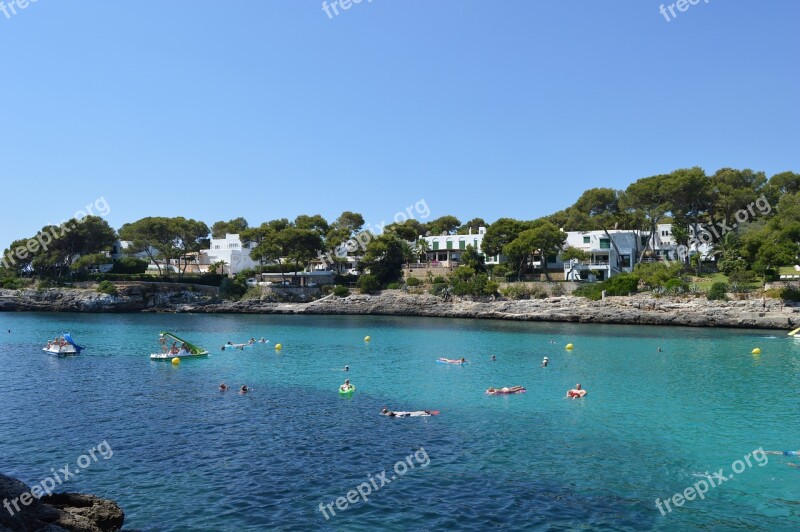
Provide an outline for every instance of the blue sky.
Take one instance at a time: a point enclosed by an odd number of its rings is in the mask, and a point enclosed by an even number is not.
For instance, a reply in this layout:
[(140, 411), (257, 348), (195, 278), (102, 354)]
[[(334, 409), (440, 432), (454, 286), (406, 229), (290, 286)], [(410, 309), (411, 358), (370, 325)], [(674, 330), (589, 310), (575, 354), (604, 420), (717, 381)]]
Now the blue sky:
[(329, 19), (318, 0), (273, 0), (133, 2), (39, 0), (8, 18), (0, 12), (0, 133), (0, 179), (2, 194), (0, 249), (50, 223), (58, 223), (101, 196), (110, 204), (109, 221), (113, 227), (150, 215), (195, 217), (208, 223), (244, 215), (253, 225), (274, 218), (319, 213), (332, 220), (343, 210), (359, 211), (374, 225), (424, 198), (434, 217), (451, 213), (465, 220), (479, 215), (490, 221), (502, 216), (531, 219), (568, 207), (586, 188), (601, 186), (623, 188), (635, 179), (698, 164), (710, 173), (723, 166), (754, 168), (772, 174), (786, 170), (800, 171), (800, 78), (799, 1), (710, 0), (690, 7), (668, 23), (659, 12), (660, 0), (573, 1), (366, 0)]

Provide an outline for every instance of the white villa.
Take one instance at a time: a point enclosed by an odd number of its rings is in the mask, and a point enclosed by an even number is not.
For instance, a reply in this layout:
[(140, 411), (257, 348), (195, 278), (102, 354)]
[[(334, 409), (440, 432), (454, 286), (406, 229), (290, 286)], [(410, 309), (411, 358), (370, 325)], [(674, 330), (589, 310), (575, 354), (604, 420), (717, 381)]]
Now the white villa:
[[(652, 237), (646, 232), (635, 230), (612, 230), (572, 231), (566, 232), (567, 236), (565, 247), (573, 247), (589, 253), (589, 261), (570, 260), (565, 262), (560, 255), (546, 257), (548, 270), (564, 270), (564, 280), (605, 280), (620, 273), (632, 271), (646, 247), (650, 248), (644, 254), (641, 262), (651, 262), (667, 260), (676, 260), (676, 253), (678, 246), (673, 237), (671, 224), (659, 224), (655, 233)], [(469, 245), (482, 254), (482, 242), (486, 232), (486, 227), (479, 227), (477, 234), (429, 236), (422, 238), (427, 244), (427, 260), (430, 267), (455, 267), (459, 265), (461, 255)], [(689, 256), (699, 253), (705, 261), (711, 258), (711, 245), (704, 243), (690, 246)], [(506, 261), (506, 257), (499, 255), (486, 257), (486, 265), (496, 265)], [(542, 268), (542, 257), (533, 257), (532, 265), (536, 268)], [(690, 239), (694, 238), (694, 231), (690, 229)]]
[(248, 246), (243, 246), (239, 234), (226, 234), (225, 238), (216, 239), (212, 238), (210, 241), (210, 249), (206, 250), (201, 250), (199, 260), (202, 269), (207, 270), (208, 266), (223, 261), (225, 264), (224, 269), (224, 273), (234, 275), (246, 269), (253, 268), (261, 264), (257, 261), (253, 260), (250, 256), (250, 251), (257, 245), (253, 242)]
[[(471, 228), (468, 235), (452, 235), (430, 236), (424, 237), (420, 239), (427, 243), (427, 259), (431, 266), (439, 266), (450, 267), (459, 265), (461, 253), (469, 246), (470, 246), (483, 255), (482, 244), (486, 231), (486, 227), (479, 227), (478, 232), (473, 234)], [(486, 264), (489, 265), (498, 264), (503, 261), (503, 256), (485, 256)]]
[(575, 231), (567, 232), (566, 247), (573, 247), (587, 252), (590, 256), (589, 260), (581, 262), (574, 260), (563, 262), (560, 257), (548, 257), (548, 269), (564, 269), (565, 280), (604, 280), (617, 274), (631, 271), (638, 257), (638, 242), (640, 238), (637, 231), (617, 230), (611, 230), (607, 233), (601, 230), (593, 231)]

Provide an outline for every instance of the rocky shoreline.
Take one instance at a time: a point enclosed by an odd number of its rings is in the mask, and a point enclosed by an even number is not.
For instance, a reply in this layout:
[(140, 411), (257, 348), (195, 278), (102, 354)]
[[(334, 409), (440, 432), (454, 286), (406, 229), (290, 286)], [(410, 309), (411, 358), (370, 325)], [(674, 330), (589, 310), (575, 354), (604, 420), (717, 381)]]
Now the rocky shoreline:
[[(31, 488), (24, 483), (14, 478), (0, 474), (0, 500), (8, 502), (12, 510), (0, 507), (0, 532), (12, 531), (83, 532), (116, 532), (122, 528), (124, 521), (124, 512), (115, 502), (93, 496), (74, 493), (60, 493), (42, 496), (39, 500), (31, 497)], [(15, 510), (14, 502), (21, 499), (30, 501), (28, 505), (18, 502), (19, 511)]]
[(779, 300), (710, 301), (699, 297), (655, 297), (645, 294), (594, 301), (572, 296), (527, 300), (486, 299), (478, 301), (466, 298), (445, 301), (440, 297), (427, 294), (412, 294), (397, 290), (388, 290), (375, 295), (353, 295), (343, 298), (332, 296), (309, 302), (276, 302), (266, 299), (250, 299), (239, 301), (221, 301), (213, 290), (205, 287), (130, 284), (119, 286), (119, 296), (100, 294), (90, 289), (0, 290), (0, 311), (113, 312), (167, 312), (335, 315), (382, 315), (584, 323), (627, 324), (774, 329), (790, 329), (800, 326), (800, 308), (785, 305)]

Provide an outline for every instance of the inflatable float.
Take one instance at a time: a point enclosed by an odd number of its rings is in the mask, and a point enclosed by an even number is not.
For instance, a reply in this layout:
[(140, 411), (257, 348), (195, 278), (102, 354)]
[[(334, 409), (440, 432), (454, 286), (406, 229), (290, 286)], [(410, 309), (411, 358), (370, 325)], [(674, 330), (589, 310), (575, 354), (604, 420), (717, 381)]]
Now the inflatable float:
[(390, 411), (387, 413), (382, 413), (380, 414), (389, 417), (428, 417), (436, 415), (440, 415), (438, 410), (429, 410), (427, 411)]
[(354, 393), (356, 389), (354, 385), (350, 385), (346, 387), (345, 385), (341, 385), (339, 388), (339, 395), (344, 396), (350, 396)]

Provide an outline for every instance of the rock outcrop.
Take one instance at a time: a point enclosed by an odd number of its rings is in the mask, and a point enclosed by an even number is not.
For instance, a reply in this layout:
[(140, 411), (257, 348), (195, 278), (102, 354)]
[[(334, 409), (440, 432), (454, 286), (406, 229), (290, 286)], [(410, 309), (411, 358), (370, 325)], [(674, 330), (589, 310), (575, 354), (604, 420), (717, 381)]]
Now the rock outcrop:
[(117, 284), (119, 295), (113, 296), (98, 293), (91, 289), (0, 290), (0, 311), (121, 312), (177, 312), (224, 313), (391, 315), (588, 323), (667, 325), (779, 329), (794, 328), (800, 324), (800, 308), (785, 305), (778, 300), (709, 301), (702, 297), (655, 297), (645, 294), (594, 301), (572, 296), (527, 300), (486, 299), (478, 301), (467, 298), (457, 298), (447, 301), (427, 293), (413, 294), (397, 290), (388, 290), (376, 295), (353, 295), (343, 298), (332, 296), (309, 302), (274, 302), (274, 296), (232, 302), (219, 300), (216, 288), (160, 283)]
[(709, 301), (704, 298), (655, 298), (645, 295), (608, 298), (602, 301), (590, 301), (580, 297), (568, 296), (534, 300), (494, 300), (476, 301), (465, 299), (446, 301), (439, 297), (427, 294), (407, 294), (400, 291), (385, 291), (378, 295), (354, 295), (343, 298), (331, 296), (309, 303), (272, 303), (253, 299), (236, 302), (184, 306), (179, 310), (189, 312), (303, 314), (318, 314), (389, 315), (560, 322), (665, 325), (782, 329), (797, 327), (800, 322), (800, 309), (785, 306), (778, 300)]
[[(90, 495), (71, 493), (61, 493), (34, 499), (26, 507), (18, 499), (24, 494), (30, 495), (30, 487), (16, 479), (0, 474), (0, 501), (3, 501), (4, 507), (0, 508), (0, 532), (12, 531), (79, 532), (114, 532), (121, 529), (124, 521), (124, 512), (115, 502)], [(5, 507), (6, 501), (11, 510)], [(16, 501), (17, 512), (13, 502)]]
[(150, 310), (166, 310), (175, 308), (180, 305), (206, 302), (216, 297), (218, 289), (211, 287), (188, 285), (179, 285), (167, 283), (117, 283), (118, 295), (99, 294), (95, 289), (65, 288), (10, 290), (0, 289), (0, 311), (43, 311), (66, 312), (136, 312)]

